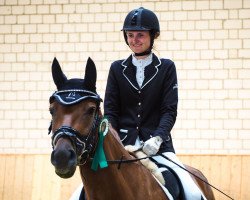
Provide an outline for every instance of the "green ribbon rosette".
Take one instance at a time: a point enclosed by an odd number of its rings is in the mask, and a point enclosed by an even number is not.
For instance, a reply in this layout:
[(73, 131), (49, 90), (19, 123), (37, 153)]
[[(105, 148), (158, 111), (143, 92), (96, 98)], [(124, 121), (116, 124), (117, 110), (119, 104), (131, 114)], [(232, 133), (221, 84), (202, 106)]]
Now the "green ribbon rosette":
[(108, 165), (104, 151), (103, 146), (104, 138), (108, 131), (108, 119), (104, 117), (101, 122), (99, 126), (99, 130), (98, 131), (99, 138), (97, 146), (93, 160), (91, 167), (92, 170), (97, 171), (99, 165), (101, 169), (102, 168), (108, 167)]

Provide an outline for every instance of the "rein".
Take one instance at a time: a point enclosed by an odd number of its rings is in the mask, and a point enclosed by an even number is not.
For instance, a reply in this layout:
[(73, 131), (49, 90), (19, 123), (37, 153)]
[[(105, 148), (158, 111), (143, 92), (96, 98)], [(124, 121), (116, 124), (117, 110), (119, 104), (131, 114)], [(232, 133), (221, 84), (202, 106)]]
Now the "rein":
[(172, 160), (166, 156), (162, 154), (156, 154), (161, 156), (163, 157), (176, 165), (182, 169), (186, 171), (190, 174), (194, 176), (208, 185), (215, 189), (219, 192), (226, 196), (227, 197), (233, 200), (234, 200), (234, 199), (225, 193), (221, 190), (212, 185), (208, 182), (205, 180), (201, 178), (195, 174), (191, 172), (177, 163)]
[(108, 160), (106, 161), (110, 164), (118, 164), (118, 169), (120, 169), (121, 165), (121, 164), (126, 163), (130, 163), (139, 161), (145, 159), (152, 158), (156, 156), (161, 156), (169, 161), (173, 163), (182, 169), (186, 171), (190, 174), (194, 176), (206, 184), (210, 186), (216, 190), (230, 199), (234, 200), (234, 199), (225, 193), (221, 190), (211, 184), (205, 180), (201, 178), (187, 169), (183, 167), (169, 158), (163, 154), (160, 153), (155, 155), (150, 156), (146, 156), (141, 158), (136, 158), (127, 160), (123, 160), (123, 156), (124, 157), (123, 155), (120, 160)]

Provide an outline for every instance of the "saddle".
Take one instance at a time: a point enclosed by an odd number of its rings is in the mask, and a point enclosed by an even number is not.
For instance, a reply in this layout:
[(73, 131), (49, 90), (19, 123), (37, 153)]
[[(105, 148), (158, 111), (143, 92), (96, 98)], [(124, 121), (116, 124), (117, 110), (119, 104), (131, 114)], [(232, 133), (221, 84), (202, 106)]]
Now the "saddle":
[[(152, 174), (162, 188), (166, 195), (170, 200), (175, 200), (179, 199), (182, 200), (186, 200), (185, 196), (184, 195), (184, 190), (180, 180), (176, 173), (169, 167), (151, 160), (150, 158), (140, 160), (140, 161)], [(148, 156), (144, 153), (144, 152), (140, 150), (142, 148), (137, 146), (132, 145), (128, 145), (124, 147), (126, 148), (125, 149), (135, 157), (138, 158), (144, 158)]]

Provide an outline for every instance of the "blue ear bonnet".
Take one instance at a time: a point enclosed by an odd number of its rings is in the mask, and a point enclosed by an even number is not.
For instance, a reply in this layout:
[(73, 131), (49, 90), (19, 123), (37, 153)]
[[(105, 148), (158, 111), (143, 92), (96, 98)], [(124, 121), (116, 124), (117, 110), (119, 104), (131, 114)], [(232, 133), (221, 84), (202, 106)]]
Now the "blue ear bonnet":
[(91, 91), (87, 89), (84, 88), (86, 88), (84, 84), (84, 79), (68, 79), (70, 80), (66, 80), (65, 82), (58, 91), (54, 92), (50, 98), (50, 104), (53, 99), (64, 105), (72, 105), (78, 103), (83, 100), (88, 99), (92, 99), (98, 102), (101, 102), (102, 100), (95, 90), (93, 91)]
[(93, 92), (88, 90), (74, 89), (68, 89), (70, 90), (66, 90), (56, 91), (50, 98), (50, 102), (54, 99), (60, 103), (64, 105), (71, 105), (76, 104), (86, 99), (92, 99), (98, 102), (101, 102), (102, 100), (99, 95)]
[(76, 78), (71, 79), (67, 79), (67, 78), (63, 73), (59, 63), (55, 57), (52, 64), (52, 72), (53, 80), (56, 86), (57, 86), (57, 90), (50, 98), (50, 104), (55, 98), (55, 100), (64, 105), (72, 105), (80, 102), (86, 99), (92, 99), (96, 101), (99, 105), (102, 100), (98, 94), (96, 92), (96, 78), (97, 76), (95, 64), (91, 58), (88, 58), (85, 71), (85, 75), (84, 79)]

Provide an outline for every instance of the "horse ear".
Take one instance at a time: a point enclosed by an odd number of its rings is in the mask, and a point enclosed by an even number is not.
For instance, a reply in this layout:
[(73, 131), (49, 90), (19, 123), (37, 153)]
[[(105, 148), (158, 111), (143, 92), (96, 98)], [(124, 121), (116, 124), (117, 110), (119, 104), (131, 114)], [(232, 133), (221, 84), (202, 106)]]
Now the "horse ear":
[(63, 73), (61, 69), (60, 65), (56, 58), (54, 58), (52, 65), (52, 74), (54, 82), (57, 87), (58, 90), (60, 90), (60, 89), (67, 80), (67, 78)]
[(92, 59), (89, 57), (87, 61), (85, 72), (85, 76), (84, 81), (85, 87), (90, 90), (95, 92), (96, 90), (96, 80), (97, 76), (96, 67)]

